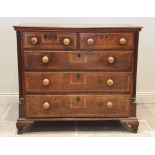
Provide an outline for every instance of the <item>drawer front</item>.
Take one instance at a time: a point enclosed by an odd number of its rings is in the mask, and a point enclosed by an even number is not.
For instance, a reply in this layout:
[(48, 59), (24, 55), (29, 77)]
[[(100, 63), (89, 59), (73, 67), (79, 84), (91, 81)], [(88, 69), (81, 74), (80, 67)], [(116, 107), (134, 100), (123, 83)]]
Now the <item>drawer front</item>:
[(130, 97), (127, 95), (79, 95), (81, 96), (73, 95), (43, 95), (37, 96), (39, 95), (32, 96), (34, 95), (29, 95), (25, 97), (26, 107), (26, 116), (27, 118), (44, 117), (128, 117), (129, 115), (129, 111)]
[(68, 49), (66, 50), (73, 49), (77, 49), (77, 37), (76, 33), (66, 33), (48, 32), (24, 32), (23, 35), (23, 42), (24, 48), (41, 49), (64, 49), (62, 50)]
[(133, 33), (81, 33), (80, 36), (80, 49), (133, 49)]
[(24, 65), (26, 70), (53, 70), (123, 70), (130, 71), (131, 67), (132, 51), (93, 51), (89, 52), (85, 51), (66, 51), (68, 52), (62, 51), (58, 51), (60, 52), (54, 51), (36, 51), (38, 52), (32, 51), (25, 51), (24, 54)]
[(41, 93), (66, 92), (129, 92), (130, 90), (131, 73), (129, 72), (25, 72), (25, 88), (26, 92)]

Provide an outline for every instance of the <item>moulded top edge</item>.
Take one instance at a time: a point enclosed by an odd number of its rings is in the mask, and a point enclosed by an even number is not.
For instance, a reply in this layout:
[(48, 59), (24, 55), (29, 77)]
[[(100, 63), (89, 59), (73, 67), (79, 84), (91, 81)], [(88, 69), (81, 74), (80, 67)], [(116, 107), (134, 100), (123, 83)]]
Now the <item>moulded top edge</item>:
[(101, 24), (73, 24), (75, 25), (67, 24), (68, 25), (64, 24), (59, 25), (53, 24), (34, 24), (36, 25), (32, 24), (23, 24), (19, 25), (13, 26), (15, 30), (25, 29), (26, 30), (31, 29), (44, 30), (49, 29), (47, 30), (58, 29), (134, 29), (139, 31), (143, 28), (142, 26), (130, 25), (111, 25), (103, 24), (105, 25)]

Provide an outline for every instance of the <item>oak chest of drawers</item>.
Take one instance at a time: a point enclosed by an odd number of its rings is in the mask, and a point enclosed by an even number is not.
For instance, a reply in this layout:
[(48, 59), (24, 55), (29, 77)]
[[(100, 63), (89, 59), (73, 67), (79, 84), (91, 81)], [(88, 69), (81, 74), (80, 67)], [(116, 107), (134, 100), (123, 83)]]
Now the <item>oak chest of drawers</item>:
[(19, 118), (16, 124), (19, 132), (23, 131), (24, 126), (40, 121), (81, 121), (86, 120), (90, 121), (109, 120), (118, 120), (127, 123), (133, 132), (137, 132), (139, 123), (136, 117), (136, 74), (137, 66), (138, 44), (139, 31), (141, 30), (141, 27), (132, 26), (92, 27), (54, 27), (24, 26), (15, 26), (17, 37), (18, 58), (19, 80), (19, 98), (20, 102), (19, 107)]

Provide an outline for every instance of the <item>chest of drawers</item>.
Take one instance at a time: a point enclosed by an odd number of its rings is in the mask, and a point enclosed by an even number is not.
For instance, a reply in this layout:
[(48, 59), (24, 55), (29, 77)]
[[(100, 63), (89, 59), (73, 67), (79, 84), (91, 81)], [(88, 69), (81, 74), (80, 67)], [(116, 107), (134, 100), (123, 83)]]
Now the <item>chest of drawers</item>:
[(127, 123), (133, 132), (137, 132), (139, 123), (136, 117), (136, 74), (137, 66), (138, 44), (139, 31), (141, 30), (141, 27), (132, 26), (90, 27), (58, 27), (24, 26), (14, 26), (17, 36), (17, 41), (19, 80), (19, 117), (16, 124), (19, 134), (25, 126), (40, 121), (81, 121), (85, 120), (92, 121), (116, 120)]

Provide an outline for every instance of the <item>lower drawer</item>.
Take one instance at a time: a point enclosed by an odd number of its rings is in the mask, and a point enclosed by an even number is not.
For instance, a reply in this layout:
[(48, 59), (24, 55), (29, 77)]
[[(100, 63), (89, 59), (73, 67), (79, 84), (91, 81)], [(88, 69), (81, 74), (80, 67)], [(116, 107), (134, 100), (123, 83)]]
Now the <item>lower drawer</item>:
[(38, 118), (57, 117), (127, 117), (129, 116), (129, 112), (130, 96), (128, 95), (27, 95), (25, 99), (26, 105), (26, 117), (29, 118)]
[(92, 92), (90, 93), (99, 92), (108, 92), (106, 93), (115, 92), (129, 92), (130, 90), (131, 84), (131, 73), (129, 72), (26, 72), (24, 73), (25, 77), (25, 91), (30, 94), (33, 93), (41, 93), (39, 94), (46, 93), (52, 93), (59, 92), (57, 93), (73, 92), (75, 93), (80, 92), (87, 93)]

